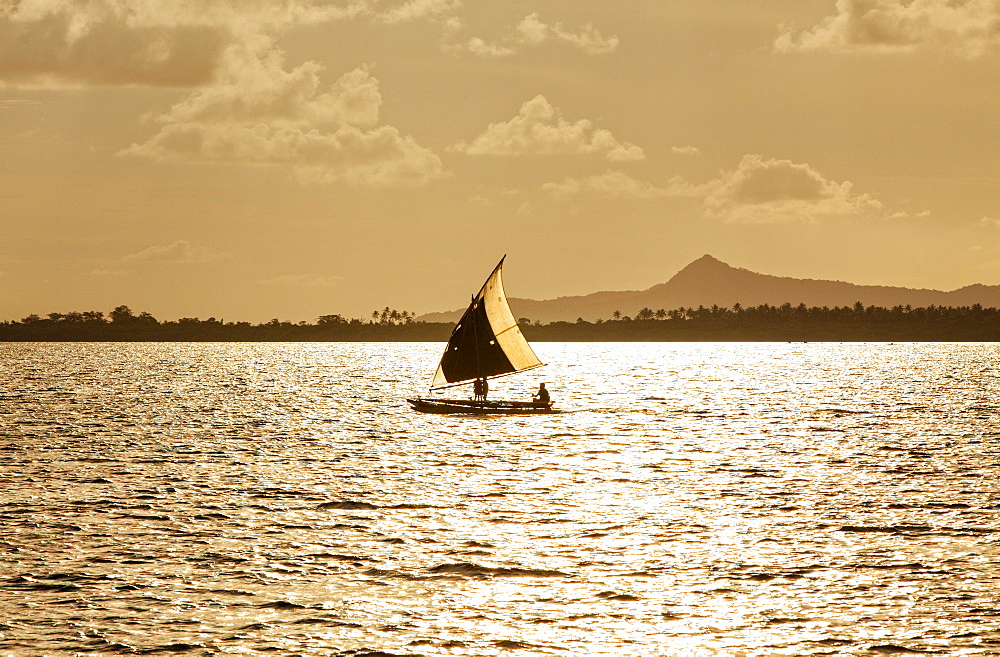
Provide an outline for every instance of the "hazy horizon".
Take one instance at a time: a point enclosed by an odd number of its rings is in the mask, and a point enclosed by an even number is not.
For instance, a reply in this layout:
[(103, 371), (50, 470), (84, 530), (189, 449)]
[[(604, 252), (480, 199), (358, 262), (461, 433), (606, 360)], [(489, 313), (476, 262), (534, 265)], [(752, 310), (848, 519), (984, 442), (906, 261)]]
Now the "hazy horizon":
[[(267, 320), (259, 320), (262, 322), (277, 319), (283, 322), (288, 321), (295, 323), (302, 321), (309, 323), (313, 322), (323, 315), (332, 316), (339, 316), (346, 320), (359, 320), (366, 321), (370, 319), (373, 312), (379, 312), (392, 310), (405, 311), (410, 318), (422, 321), (451, 323), (456, 321), (465, 308), (465, 305), (459, 304), (452, 308), (445, 308), (423, 312), (412, 312), (406, 307), (393, 308), (372, 303), (369, 311), (356, 315), (345, 314), (333, 309), (312, 318), (301, 318), (271, 317)], [(719, 273), (732, 272), (748, 272), (766, 279), (776, 278), (766, 272), (750, 272), (744, 268), (720, 261), (710, 254), (706, 254), (684, 266), (681, 270), (694, 271), (702, 271), (706, 266), (704, 261), (709, 261), (708, 270), (714, 270), (709, 276), (714, 279)], [(639, 290), (597, 290), (571, 297), (564, 296), (547, 299), (529, 299), (522, 297), (512, 299), (516, 307), (523, 301), (542, 303), (572, 299), (584, 300), (590, 295), (619, 294), (629, 294), (637, 292), (647, 292), (673, 280), (675, 275), (671, 275), (668, 280), (658, 282)], [(105, 319), (110, 321), (112, 313), (100, 308), (90, 308), (88, 309), (67, 309), (36, 311), (30, 314), (38, 315), (43, 318), (50, 313), (63, 314), (71, 312), (101, 311), (106, 315)], [(897, 286), (885, 286), (886, 290), (898, 290), (901, 295), (907, 292), (924, 293), (947, 293), (959, 291), (966, 288), (959, 288), (955, 290), (943, 290), (908, 288)], [(854, 286), (853, 282), (811, 279), (779, 278), (785, 280), (820, 284), (833, 283)], [(615, 307), (627, 309), (626, 315), (645, 304), (645, 300), (639, 299), (631, 302), (622, 301)], [(850, 306), (860, 301), (852, 296), (853, 301), (830, 302), (821, 305), (814, 302), (805, 305), (812, 307), (819, 307), (823, 305), (834, 307)], [(769, 302), (756, 299), (744, 298), (739, 305), (749, 307), (760, 305)], [(797, 305), (803, 302), (800, 297), (790, 297), (781, 302), (775, 301), (772, 305), (780, 305), (785, 302)], [(147, 311), (143, 308), (131, 306), (127, 304), (119, 304), (113, 310), (117, 311), (119, 306), (124, 305), (136, 315)], [(868, 301), (863, 303), (870, 306), (887, 308), (897, 304), (893, 302), (872, 303)], [(224, 317), (220, 316), (219, 322), (247, 322), (248, 320), (241, 318)], [(699, 305), (717, 305), (717, 300), (706, 298), (701, 304), (695, 303), (692, 307)], [(176, 321), (182, 317), (159, 317), (154, 316), (159, 321)], [(673, 310), (691, 304), (687, 303), (671, 304), (669, 309)], [(918, 303), (916, 307), (925, 307), (931, 305), (941, 305), (941, 303), (936, 301), (932, 303)], [(218, 314), (212, 313), (206, 316), (197, 318), (202, 320), (215, 319)], [(0, 317), (0, 321), (16, 321), (23, 318), (6, 317)], [(610, 312), (600, 315), (600, 319), (612, 319), (612, 313)], [(705, 281), (705, 287), (710, 289), (713, 285), (713, 281)], [(942, 305), (954, 305), (956, 306), (969, 305), (961, 303), (951, 304), (946, 302)], [(990, 308), (994, 305), (983, 300), (979, 300)], [(568, 321), (573, 318), (568, 316), (560, 319)], [(550, 317), (545, 321), (559, 321)], [(723, 307), (729, 307), (729, 303), (722, 303)], [(694, 274), (687, 273), (689, 279)], [(534, 316), (530, 311), (526, 314)], [(574, 310), (571, 314), (579, 312)]]
[(997, 1), (785, 0), (740, 4), (711, 0), (631, 3), (627, 8), (595, 2), (505, 3), (501, 6), (455, 0), (388, 0), (173, 3), (164, 7), (131, 0), (101, 0), (84, 4), (26, 0), (0, 5), (0, 319), (17, 319), (32, 313), (103, 310), (123, 304), (161, 318), (217, 316), (247, 321), (306, 320), (333, 313), (360, 318), (383, 306), (423, 313), (459, 307), (505, 252), (508, 295), (536, 299), (652, 287), (706, 253), (739, 268), (776, 276), (943, 290), (1000, 282), (1000, 33), (988, 28), (1000, 19)]

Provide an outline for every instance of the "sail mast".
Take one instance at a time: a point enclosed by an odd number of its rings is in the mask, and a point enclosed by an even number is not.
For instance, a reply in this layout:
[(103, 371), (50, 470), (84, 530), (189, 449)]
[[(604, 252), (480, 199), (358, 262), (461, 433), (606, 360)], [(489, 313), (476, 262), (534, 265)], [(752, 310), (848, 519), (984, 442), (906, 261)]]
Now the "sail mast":
[[(475, 346), (476, 376), (477, 379), (482, 378), (482, 368), (481, 364), (478, 334), (478, 326), (475, 322), (471, 325), (473, 326), (474, 338), (473, 342)], [(472, 304), (474, 307), (477, 303), (476, 297), (473, 295)], [(501, 264), (503, 260), (501, 259)]]
[(431, 385), (432, 390), (480, 378), (493, 378), (542, 365), (521, 332), (510, 310), (504, 291), (501, 274), (504, 256), (473, 299), (468, 308), (454, 328)]

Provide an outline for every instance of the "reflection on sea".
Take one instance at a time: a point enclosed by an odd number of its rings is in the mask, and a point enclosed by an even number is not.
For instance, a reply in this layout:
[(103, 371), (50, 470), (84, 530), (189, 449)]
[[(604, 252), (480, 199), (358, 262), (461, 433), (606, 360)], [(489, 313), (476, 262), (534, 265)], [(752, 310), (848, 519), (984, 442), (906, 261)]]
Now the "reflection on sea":
[(424, 390), (440, 344), (0, 344), (0, 654), (479, 655), (843, 655), (923, 651), (944, 654), (1000, 653), (1000, 496), (995, 469), (1000, 455), (1000, 347), (968, 344), (537, 344), (536, 351), (549, 367), (494, 382), (491, 395), (527, 399), (543, 380), (566, 413), (557, 416), (465, 417), (414, 414), (403, 398)]

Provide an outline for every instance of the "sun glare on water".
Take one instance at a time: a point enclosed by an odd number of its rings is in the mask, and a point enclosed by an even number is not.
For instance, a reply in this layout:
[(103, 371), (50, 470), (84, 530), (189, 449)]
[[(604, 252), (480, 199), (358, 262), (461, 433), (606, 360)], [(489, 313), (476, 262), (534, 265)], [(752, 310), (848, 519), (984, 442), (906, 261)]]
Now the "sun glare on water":
[[(4, 641), (53, 653), (128, 645), (137, 650), (285, 650), (303, 654), (460, 654), (731, 655), (866, 654), (904, 649), (976, 652), (1000, 639), (983, 610), (996, 609), (997, 497), (989, 483), (996, 458), (997, 348), (983, 345), (539, 344), (536, 351), (548, 366), (496, 382), (495, 395), (522, 399), (547, 380), (561, 415), (509, 417), (443, 416), (413, 413), (404, 399), (423, 388), (440, 354), (439, 344), (5, 345), (7, 434), (0, 444), (5, 495), (0, 514), (6, 588), (16, 594), (1, 603)], [(81, 631), (55, 636), (39, 629), (41, 619)]]

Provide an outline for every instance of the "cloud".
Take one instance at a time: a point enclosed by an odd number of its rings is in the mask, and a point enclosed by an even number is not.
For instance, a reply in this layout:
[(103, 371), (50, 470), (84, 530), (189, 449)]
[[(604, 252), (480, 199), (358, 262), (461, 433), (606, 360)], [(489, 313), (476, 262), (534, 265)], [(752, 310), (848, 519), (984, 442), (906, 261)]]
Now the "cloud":
[(445, 174), (439, 157), (390, 125), (368, 128), (377, 123), (381, 99), (377, 81), (364, 66), (342, 75), (326, 92), (319, 93), (319, 66), (311, 61), (287, 72), (280, 57), (273, 54), (262, 61), (251, 58), (241, 67), (235, 67), (221, 84), (197, 91), (158, 119), (166, 125), (146, 143), (134, 144), (120, 154), (149, 158), (159, 161), (195, 162), (204, 161), (244, 164), (276, 164), (290, 166), (296, 179), (304, 183), (344, 183), (361, 186), (422, 185)]
[(697, 147), (691, 146), (675, 146), (671, 147), (672, 154), (691, 156), (701, 156), (701, 151)]
[[(269, 163), (289, 166), (297, 180), (316, 182), (342, 181), (353, 185), (420, 185), (444, 174), (439, 157), (390, 125), (377, 126), (382, 101), (377, 82), (365, 65), (349, 72), (324, 89), (321, 82), (322, 66), (308, 61), (288, 69), (275, 37), (292, 26), (371, 15), (378, 0), (176, 0), (165, 4), (138, 0), (23, 0), (0, 3), (0, 82), (25, 85), (133, 85), (191, 87), (193, 92), (156, 119), (162, 126), (149, 140), (124, 149), (119, 154), (168, 161), (192, 162)], [(394, 16), (415, 18), (435, 9), (430, 0), (414, 0), (396, 7)]]
[(459, 52), (464, 51), (478, 56), (501, 57), (512, 55), (517, 51), (514, 48), (493, 43), (488, 43), (480, 37), (472, 37), (462, 44), (445, 46), (444, 50), (448, 52)]
[[(809, 165), (796, 163), (789, 160), (765, 159), (755, 154), (747, 154), (733, 170), (721, 171), (719, 177), (703, 183), (695, 183), (675, 175), (661, 184), (640, 180), (620, 170), (610, 169), (601, 174), (580, 178), (567, 177), (561, 181), (544, 183), (541, 188), (553, 201), (560, 202), (578, 198), (599, 198), (623, 200), (670, 198), (688, 198), (700, 203), (706, 217), (730, 223), (766, 223), (811, 222), (827, 217), (863, 216), (889, 218), (912, 215), (886, 215), (880, 202), (869, 195), (855, 193), (851, 182), (837, 182), (829, 180)], [(1000, 221), (985, 217), (980, 223), (984, 226), (1000, 228)], [(921, 217), (930, 213), (923, 212), (914, 216)]]
[(336, 132), (325, 135), (312, 132), (294, 136), (296, 153), (294, 170), (296, 178), (302, 183), (320, 183), (343, 182), (353, 185), (378, 187), (401, 186), (420, 186), (445, 175), (439, 157), (393, 127), (385, 126), (366, 132), (350, 126), (341, 126)]
[(384, 11), (377, 17), (382, 21), (391, 24), (406, 22), (447, 14), (456, 10), (461, 7), (461, 0), (410, 0)]
[[(443, 49), (448, 52), (469, 52), (477, 55), (498, 57), (511, 55), (526, 47), (536, 47), (548, 43), (566, 44), (577, 48), (590, 55), (601, 55), (615, 52), (620, 40), (615, 36), (606, 37), (591, 23), (586, 23), (575, 30), (565, 28), (561, 22), (550, 24), (543, 22), (536, 11), (524, 17), (510, 33), (501, 38), (498, 42), (490, 43), (479, 37), (472, 37), (463, 43), (446, 45)], [(457, 31), (453, 25), (452, 32)]]
[[(278, 39), (294, 27), (338, 20), (360, 19), (400, 24), (420, 20), (441, 21), (447, 35), (463, 29), (458, 13), (463, 0), (175, 0), (163, 4), (145, 0), (0, 0), (0, 85), (35, 86), (137, 85), (191, 89), (189, 95), (155, 118), (155, 133), (121, 150), (118, 155), (184, 163), (209, 162), (287, 166), (294, 178), (305, 183), (340, 183), (361, 186), (423, 185), (445, 175), (439, 156), (393, 126), (378, 124), (382, 100), (377, 80), (366, 65), (343, 74), (331, 85), (325, 82), (322, 66), (310, 61), (288, 66)], [(543, 22), (535, 12), (521, 19), (501, 45), (470, 38), (463, 48), (483, 55), (500, 56), (524, 47), (562, 43), (592, 54), (612, 52), (619, 39), (605, 36), (590, 23), (574, 28)], [(642, 150), (582, 121), (571, 124), (557, 117), (523, 117), (519, 120), (536, 121), (529, 150), (600, 153), (613, 160), (641, 159)], [(487, 144), (488, 134), (470, 149), (517, 152), (516, 145)]]
[(658, 186), (648, 182), (638, 180), (619, 170), (609, 170), (602, 174), (580, 179), (567, 178), (560, 182), (545, 183), (541, 188), (557, 200), (561, 200), (580, 195), (590, 195), (607, 198), (628, 199), (644, 199), (671, 196), (687, 196), (695, 193), (695, 187), (680, 178), (671, 179), (666, 185)]
[[(133, 85), (191, 88), (205, 86), (224, 74), (241, 51), (261, 54), (275, 50), (274, 38), (295, 26), (361, 18), (395, 25), (428, 19), (445, 23), (446, 36), (461, 30), (462, 21), (454, 14), (462, 7), (462, 0), (402, 0), (380, 10), (385, 0), (173, 0), (164, 3), (147, 0), (5, 0), (0, 3), (0, 83), (27, 86)], [(611, 53), (619, 46), (617, 36), (606, 37), (590, 23), (569, 29), (560, 22), (547, 24), (534, 12), (524, 17), (501, 42), (492, 44), (477, 36), (444, 49), (494, 57), (512, 54), (518, 49), (552, 43), (568, 45), (593, 55)]]
[(20, 99), (8, 99), (6, 100), (0, 100), (0, 111), (18, 109), (31, 107), (41, 105), (41, 102), (36, 100)]
[(583, 119), (571, 123), (562, 118), (559, 111), (550, 104), (544, 96), (540, 95), (523, 104), (517, 116), (505, 123), (493, 123), (479, 136), (469, 143), (458, 143), (452, 150), (474, 155), (576, 154), (600, 154), (613, 161), (637, 160), (645, 157), (640, 147), (616, 139), (609, 130), (595, 128), (589, 120)]
[(984, 216), (978, 223), (982, 227), (994, 230), (1000, 230), (1000, 218), (994, 217)]
[(561, 22), (550, 25), (540, 21), (537, 12), (529, 15), (522, 19), (515, 30), (515, 42), (527, 45), (537, 45), (550, 41), (561, 42), (576, 46), (588, 54), (594, 55), (612, 53), (618, 46), (619, 40), (616, 36), (605, 37), (590, 23), (585, 24), (575, 31), (565, 29)]
[(86, 273), (88, 274), (86, 275), (102, 277), (114, 277), (130, 275), (132, 272), (128, 270), (116, 270), (98, 269), (94, 269)]
[(123, 259), (127, 262), (167, 263), (182, 264), (202, 264), (231, 258), (231, 254), (206, 247), (193, 245), (185, 240), (179, 240), (167, 245), (155, 245), (124, 257)]
[(314, 274), (299, 274), (297, 275), (284, 275), (268, 279), (258, 280), (256, 284), (266, 286), (281, 286), (307, 288), (329, 288), (338, 286), (343, 279), (342, 277), (334, 276), (325, 276)]
[(52, 0), (24, 0), (0, 4), (0, 80), (23, 84), (81, 83), (99, 85), (195, 86), (211, 80), (231, 35), (224, 25), (179, 21), (175, 18), (159, 20), (122, 0), (95, 0), (89, 3), (59, 2)]
[(147, 0), (7, 0), (0, 4), (0, 82), (31, 86), (128, 85), (196, 87), (211, 83), (226, 67), (234, 52), (274, 49), (268, 37), (296, 25), (350, 18), (368, 11), (372, 0), (333, 2), (322, 0), (173, 0), (169, 2), (151, 2)]
[(698, 187), (703, 196), (707, 215), (736, 223), (768, 223), (794, 221), (814, 221), (818, 216), (837, 215), (857, 215), (881, 211), (881, 203), (866, 194), (854, 194), (850, 182), (839, 183), (828, 180), (807, 164), (799, 164), (786, 160), (765, 160), (759, 155), (748, 153), (734, 170), (723, 172), (720, 178)]
[(797, 32), (789, 26), (783, 26), (773, 46), (777, 52), (794, 52), (824, 50), (831, 51), (908, 52), (920, 49), (936, 52), (943, 52), (970, 59), (1000, 52), (1000, 2), (993, 0), (837, 0), (836, 13), (827, 17), (810, 30)]
[(886, 215), (887, 219), (903, 220), (910, 219), (917, 219), (929, 217), (931, 214), (930, 210), (925, 209), (917, 212), (902, 210), (896, 211), (890, 214)]
[(371, 76), (368, 67), (361, 67), (343, 75), (324, 93), (319, 93), (321, 66), (313, 62), (307, 62), (289, 71), (284, 70), (281, 58), (273, 53), (262, 60), (252, 57), (231, 69), (223, 80), (196, 92), (172, 108), (169, 113), (159, 118), (164, 123), (181, 123), (222, 121), (295, 123), (345, 123), (357, 125), (371, 125), (377, 121), (381, 100), (377, 79)]

